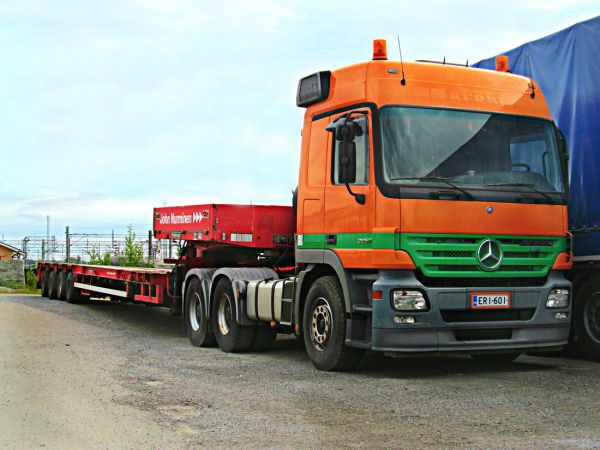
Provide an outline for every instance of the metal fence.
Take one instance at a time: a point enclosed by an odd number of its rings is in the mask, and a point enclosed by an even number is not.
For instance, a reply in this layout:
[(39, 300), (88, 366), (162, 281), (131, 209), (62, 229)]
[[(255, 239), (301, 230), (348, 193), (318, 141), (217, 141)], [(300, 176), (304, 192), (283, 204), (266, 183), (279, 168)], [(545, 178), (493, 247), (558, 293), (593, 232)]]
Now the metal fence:
[[(102, 255), (107, 252), (117, 257), (123, 254), (125, 247), (125, 239), (128, 234), (110, 233), (74, 233), (67, 227), (63, 238), (58, 238), (54, 235), (48, 236), (28, 236), (18, 240), (4, 240), (5, 243), (22, 250), (25, 255), (24, 259), (31, 262), (40, 260), (57, 261), (69, 261), (85, 262), (90, 260), (89, 253), (94, 250)], [(162, 241), (153, 239), (151, 232), (141, 233), (136, 232), (134, 242), (141, 244), (143, 250), (144, 258), (148, 260), (159, 260), (171, 257), (177, 257), (178, 244), (172, 241)]]

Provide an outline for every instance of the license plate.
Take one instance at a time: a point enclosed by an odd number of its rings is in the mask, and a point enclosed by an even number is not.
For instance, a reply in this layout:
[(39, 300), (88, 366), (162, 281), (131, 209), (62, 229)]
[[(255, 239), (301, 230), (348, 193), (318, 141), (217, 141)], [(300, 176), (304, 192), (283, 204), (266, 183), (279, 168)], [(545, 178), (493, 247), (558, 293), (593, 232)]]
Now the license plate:
[(471, 307), (473, 309), (505, 309), (510, 308), (510, 293), (494, 292), (475, 292), (470, 295)]

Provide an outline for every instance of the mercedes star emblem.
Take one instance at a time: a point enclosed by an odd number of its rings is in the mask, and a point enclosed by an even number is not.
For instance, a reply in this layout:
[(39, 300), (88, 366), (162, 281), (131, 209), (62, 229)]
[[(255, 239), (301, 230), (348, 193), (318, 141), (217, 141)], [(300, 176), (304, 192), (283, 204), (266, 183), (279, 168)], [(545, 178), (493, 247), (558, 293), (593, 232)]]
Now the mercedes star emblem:
[(499, 243), (495, 240), (487, 239), (482, 242), (479, 247), (477, 253), (477, 257), (480, 265), (484, 270), (491, 271), (496, 270), (500, 265), (502, 261), (503, 252)]

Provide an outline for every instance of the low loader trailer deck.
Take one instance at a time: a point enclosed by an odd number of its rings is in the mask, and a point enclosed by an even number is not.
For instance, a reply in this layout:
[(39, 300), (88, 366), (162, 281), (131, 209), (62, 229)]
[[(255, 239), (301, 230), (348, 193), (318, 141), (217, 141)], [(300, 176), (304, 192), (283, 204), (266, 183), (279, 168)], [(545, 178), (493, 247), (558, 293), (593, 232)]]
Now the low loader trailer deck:
[(554, 350), (568, 343), (571, 317), (571, 283), (563, 274), (572, 267), (571, 239), (567, 225), (567, 154), (561, 133), (553, 122), (542, 92), (532, 79), (507, 73), (505, 61), (494, 71), (430, 62), (401, 62), (387, 60), (385, 41), (376, 40), (373, 47), (373, 60), (336, 70), (318, 72), (299, 80), (296, 105), (305, 108), (298, 185), (291, 206), (211, 204), (155, 208), (153, 212), (154, 238), (181, 241), (181, 253), (169, 269), (126, 268), (43, 262), (37, 266), (43, 295), (79, 302), (97, 294), (116, 300), (162, 305), (182, 314), (191, 343), (196, 346), (218, 345), (226, 353), (269, 348), (278, 333), (292, 333), (303, 339), (311, 362), (322, 371), (355, 367), (365, 350), (381, 351), (391, 356), (409, 353), (464, 352), (479, 358), (510, 361), (526, 350)]

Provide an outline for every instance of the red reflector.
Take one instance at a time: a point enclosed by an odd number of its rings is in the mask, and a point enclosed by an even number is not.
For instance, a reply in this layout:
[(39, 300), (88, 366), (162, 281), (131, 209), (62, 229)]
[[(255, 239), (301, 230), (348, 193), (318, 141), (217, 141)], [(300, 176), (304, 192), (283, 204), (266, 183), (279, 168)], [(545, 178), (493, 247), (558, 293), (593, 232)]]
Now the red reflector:
[(383, 298), (382, 291), (378, 291), (376, 290), (374, 291), (373, 292), (373, 300), (381, 300)]

